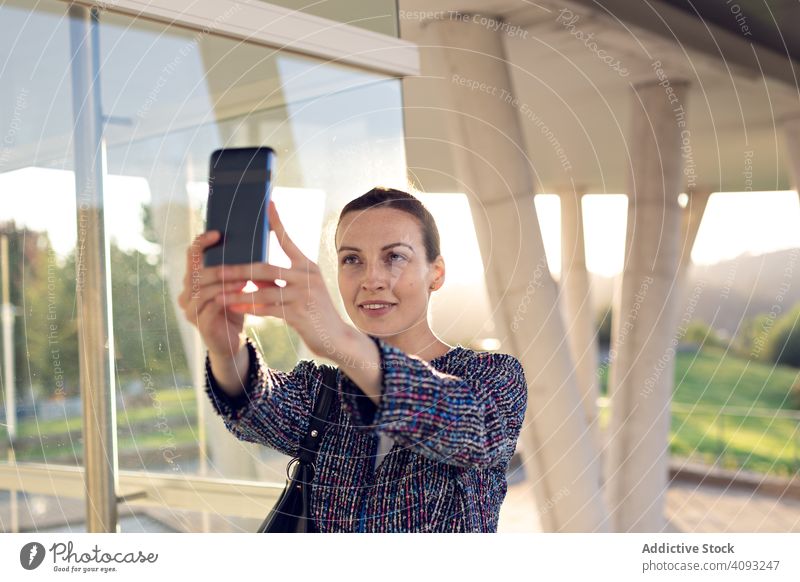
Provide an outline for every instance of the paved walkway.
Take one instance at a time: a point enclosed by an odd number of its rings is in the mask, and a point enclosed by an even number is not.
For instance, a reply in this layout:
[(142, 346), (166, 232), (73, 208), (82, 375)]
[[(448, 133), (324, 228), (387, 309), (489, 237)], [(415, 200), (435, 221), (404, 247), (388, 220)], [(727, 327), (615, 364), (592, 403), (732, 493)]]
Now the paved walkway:
[[(669, 488), (666, 498), (667, 533), (674, 532), (718, 533), (723, 532), (774, 532), (779, 533), (800, 532), (800, 500), (711, 485), (679, 482), (673, 482)], [(541, 532), (539, 521), (530, 486), (526, 480), (509, 487), (508, 495), (502, 507), (498, 528), (498, 532)]]
[[(666, 497), (667, 532), (800, 532), (800, 500), (705, 484), (699, 486), (693, 483), (672, 482)], [(84, 504), (81, 500), (61, 499), (36, 495), (26, 496), (18, 494), (21, 531), (84, 532)], [(120, 523), (122, 532), (139, 532), (202, 531), (203, 516), (197, 512), (169, 509), (141, 508), (120, 506)], [(530, 485), (526, 480), (510, 485), (506, 499), (502, 507), (498, 529), (501, 533), (541, 531)], [(239, 519), (224, 516), (210, 515), (210, 530), (217, 532), (250, 532), (255, 530), (261, 520)], [(10, 526), (9, 493), (3, 490), (0, 494), (0, 532), (7, 531)]]

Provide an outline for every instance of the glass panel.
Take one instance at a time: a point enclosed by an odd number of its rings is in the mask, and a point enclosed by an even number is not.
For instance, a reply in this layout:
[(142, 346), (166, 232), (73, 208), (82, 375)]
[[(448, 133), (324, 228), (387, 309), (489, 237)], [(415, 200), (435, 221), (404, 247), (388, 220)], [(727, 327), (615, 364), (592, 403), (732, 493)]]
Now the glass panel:
[(8, 238), (7, 256), (0, 256), (0, 264), (8, 268), (8, 298), (11, 316), (8, 335), (0, 336), (4, 355), (9, 354), (12, 365), (2, 358), (2, 410), (0, 414), (1, 462), (9, 459), (10, 392), (13, 387), (16, 412), (15, 460), (75, 465), (82, 463), (81, 407), (78, 377), (78, 349), (75, 304), (75, 279), (76, 201), (71, 177), (72, 141), (61, 137), (68, 134), (72, 117), (70, 85), (64, 75), (69, 69), (69, 32), (62, 19), (66, 6), (54, 2), (44, 3), (34, 19), (20, 1), (0, 6), (0, 54), (4, 55), (0, 75), (0, 160), (0, 233)]
[(396, 0), (326, 0), (322, 2), (314, 2), (307, 0), (270, 0), (269, 3), (332, 20), (349, 24), (391, 36), (398, 36), (397, 4)]
[[(274, 197), (288, 228), (305, 252), (320, 263), (337, 303), (331, 229), (340, 207), (377, 184), (406, 187), (400, 81), (305, 57), (104, 11), (100, 15), (97, 56), (108, 170), (103, 181), (106, 234), (109, 239), (116, 377), (119, 468), (192, 473), (200, 471), (201, 416), (207, 415), (209, 432), (222, 427), (201, 388), (204, 351), (176, 303), (186, 268), (186, 250), (192, 237), (203, 229), (209, 155), (216, 147), (270, 145), (279, 153)], [(19, 0), (0, 6), (0, 54), (11, 55), (0, 70), (0, 105), (14, 114), (0, 124), (0, 225), (10, 237), (11, 303), (17, 307), (13, 337), (16, 368), (17, 407), (20, 412), (17, 460), (82, 464), (82, 451), (75, 304), (76, 205), (75, 201), (69, 23), (66, 4), (52, 0), (39, 2), (34, 10)], [(221, 438), (209, 438), (209, 475), (283, 482), (286, 458), (237, 440), (222, 428)], [(248, 320), (249, 335), (258, 337), (269, 365), (290, 370), (304, 353), (296, 335), (278, 319)]]
[[(22, 533), (27, 532), (53, 533), (60, 532), (80, 533), (86, 531), (85, 519), (86, 513), (86, 500), (47, 495), (0, 490), (0, 533), (9, 533), (12, 529), (12, 496), (16, 494), (16, 530)], [(119, 507), (119, 526), (122, 533), (148, 532), (165, 533), (188, 531), (182, 528), (165, 511), (156, 508), (128, 507), (124, 504)], [(216, 529), (213, 531), (228, 531)]]
[[(0, 489), (0, 533), (10, 533), (13, 527), (19, 532), (55, 533), (60, 532), (77, 533), (86, 532), (86, 500), (57, 496), (4, 490)], [(246, 533), (256, 531), (264, 518), (249, 518), (166, 507), (157, 507), (120, 504), (118, 522), (121, 533), (169, 533), (176, 532), (197, 533), (206, 531)], [(12, 512), (17, 514), (12, 521)]]

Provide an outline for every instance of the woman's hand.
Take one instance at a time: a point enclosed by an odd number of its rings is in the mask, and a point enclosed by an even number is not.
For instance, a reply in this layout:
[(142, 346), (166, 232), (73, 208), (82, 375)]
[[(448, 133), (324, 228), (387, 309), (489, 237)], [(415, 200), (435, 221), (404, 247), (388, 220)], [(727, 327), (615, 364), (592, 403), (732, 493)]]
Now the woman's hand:
[[(337, 352), (341, 353), (343, 344), (355, 330), (344, 322), (335, 308), (318, 266), (304, 255), (287, 234), (271, 199), (268, 208), (270, 229), (274, 231), (281, 247), (291, 261), (291, 268), (278, 267), (267, 263), (257, 263), (225, 266), (222, 271), (226, 284), (234, 283), (235, 290), (226, 289), (224, 294), (215, 298), (217, 306), (235, 314), (249, 313), (254, 315), (279, 317), (296, 330), (313, 354), (337, 361)], [(248, 280), (253, 281), (259, 290), (248, 293), (240, 291)], [(279, 286), (275, 280), (283, 280), (286, 285)]]
[(197, 327), (209, 352), (220, 355), (235, 355), (241, 350), (244, 340), (242, 335), (245, 314), (227, 309), (216, 298), (226, 290), (241, 289), (245, 284), (229, 281), (223, 281), (222, 266), (203, 267), (203, 250), (219, 241), (219, 231), (208, 231), (197, 236), (187, 251), (187, 268), (178, 302), (187, 320)]

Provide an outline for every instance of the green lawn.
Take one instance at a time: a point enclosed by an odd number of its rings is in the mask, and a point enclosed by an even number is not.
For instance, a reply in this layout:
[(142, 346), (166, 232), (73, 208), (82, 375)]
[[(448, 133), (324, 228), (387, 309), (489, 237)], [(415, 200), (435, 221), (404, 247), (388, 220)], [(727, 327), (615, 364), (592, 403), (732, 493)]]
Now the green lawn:
[(728, 406), (739, 406), (791, 410), (789, 395), (792, 385), (800, 379), (800, 370), (786, 366), (774, 366), (741, 358), (722, 348), (706, 347), (696, 353), (678, 353), (675, 378), (676, 388), (673, 395), (673, 401), (688, 404), (700, 403), (709, 405)]
[[(117, 422), (120, 427), (138, 422), (156, 421), (160, 415), (171, 417), (181, 416), (194, 417), (196, 413), (196, 404), (194, 392), (191, 388), (185, 388), (177, 389), (174, 388), (157, 392), (157, 399), (150, 399), (148, 403), (131, 406), (125, 406), (118, 402), (117, 411)], [(30, 437), (38, 435), (64, 433), (72, 431), (80, 431), (82, 421), (79, 416), (67, 418), (61, 418), (44, 421), (40, 421), (35, 418), (27, 418), (19, 422), (17, 432), (18, 438)], [(3, 437), (7, 438), (4, 431)]]
[[(197, 432), (196, 427), (183, 425), (171, 428), (171, 433), (165, 434), (155, 430), (151, 432), (138, 434), (134, 437), (128, 430), (125, 434), (121, 429), (118, 437), (118, 452), (130, 452), (143, 454), (149, 450), (159, 450), (172, 449), (176, 447), (197, 441)], [(83, 442), (59, 437), (53, 438), (50, 437), (36, 440), (35, 446), (29, 446), (15, 458), (17, 462), (50, 462), (74, 464), (77, 457), (83, 453)]]
[[(789, 390), (800, 378), (800, 371), (784, 366), (772, 366), (740, 358), (720, 348), (708, 347), (698, 352), (677, 353), (670, 449), (674, 456), (711, 463), (718, 460), (723, 467), (744, 469), (787, 476), (800, 470), (800, 421), (790, 418), (755, 416), (753, 409), (790, 410)], [(196, 436), (196, 404), (193, 389), (170, 389), (157, 392), (157, 400), (147, 399), (135, 406), (118, 407), (119, 447), (121, 451), (163, 446), (168, 441), (177, 446), (193, 443)], [(19, 460), (43, 460), (44, 455), (64, 455), (81, 446), (77, 439), (70, 440), (68, 432), (81, 430), (80, 417), (38, 423), (30, 419), (20, 423), (19, 434), (29, 445)], [(722, 406), (737, 408), (735, 414), (719, 415)], [(171, 430), (171, 439), (158, 429), (159, 420)], [(607, 370), (602, 369), (601, 391), (606, 394)], [(603, 408), (600, 415), (602, 426), (607, 422), (608, 410)]]
[[(791, 411), (790, 389), (800, 378), (800, 370), (785, 366), (774, 366), (741, 358), (721, 348), (707, 347), (697, 352), (677, 353), (670, 442), (670, 451), (674, 456), (709, 463), (717, 461), (725, 468), (738, 468), (780, 475), (791, 475), (800, 471), (800, 423), (797, 419), (780, 417), (770, 413), (759, 416), (764, 409)], [(602, 392), (606, 394), (607, 370), (602, 371)], [(719, 414), (721, 407), (735, 407), (731, 414)], [(601, 413), (601, 425), (607, 421), (608, 410)]]
[[(154, 397), (145, 396), (137, 403), (125, 403), (119, 399), (117, 408), (118, 448), (120, 452), (155, 449), (166, 446), (179, 446), (197, 442), (197, 409), (194, 390), (190, 388), (171, 388), (157, 391)], [(41, 421), (34, 418), (27, 418), (19, 422), (17, 434), (18, 442), (16, 449), (18, 462), (41, 462), (53, 458), (73, 458), (82, 451), (80, 416)], [(7, 436), (3, 430), (2, 438), (7, 441)]]

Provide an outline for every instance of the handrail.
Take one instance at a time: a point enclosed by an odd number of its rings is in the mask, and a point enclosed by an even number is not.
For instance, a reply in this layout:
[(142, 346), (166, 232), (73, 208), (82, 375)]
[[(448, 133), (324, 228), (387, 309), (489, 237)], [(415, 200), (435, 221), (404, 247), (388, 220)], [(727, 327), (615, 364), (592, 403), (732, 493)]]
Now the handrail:
[[(692, 404), (676, 402), (670, 402), (671, 409), (684, 412), (716, 412), (717, 414), (733, 416), (749, 416), (765, 418), (792, 418), (796, 420), (800, 420), (800, 411), (780, 409), (773, 409), (761, 407), (729, 406), (720, 406), (705, 404)], [(597, 406), (600, 408), (608, 407), (608, 397), (597, 397)]]
[[(223, 515), (253, 518), (263, 518), (274, 505), (285, 484), (226, 479), (210, 478), (191, 475), (179, 475), (141, 471), (119, 470), (120, 489), (117, 500), (131, 505), (205, 511)], [(2, 462), (0, 466), (0, 490), (13, 490), (58, 497), (85, 499), (85, 471), (83, 467), (34, 463), (14, 463)]]

